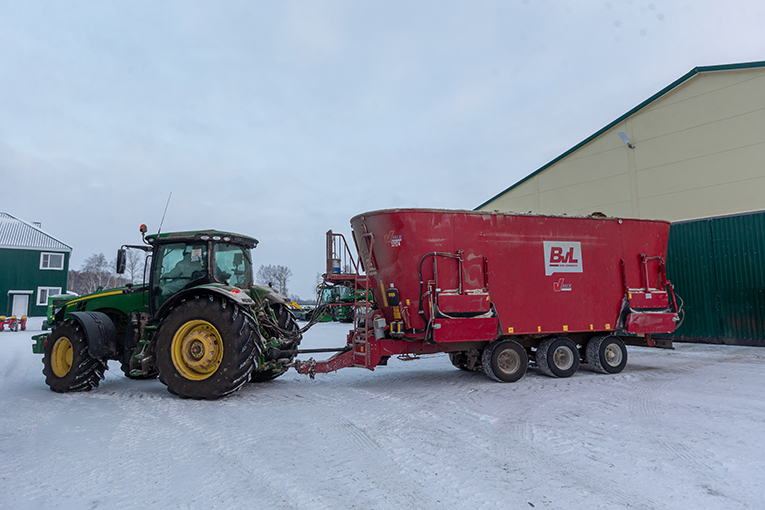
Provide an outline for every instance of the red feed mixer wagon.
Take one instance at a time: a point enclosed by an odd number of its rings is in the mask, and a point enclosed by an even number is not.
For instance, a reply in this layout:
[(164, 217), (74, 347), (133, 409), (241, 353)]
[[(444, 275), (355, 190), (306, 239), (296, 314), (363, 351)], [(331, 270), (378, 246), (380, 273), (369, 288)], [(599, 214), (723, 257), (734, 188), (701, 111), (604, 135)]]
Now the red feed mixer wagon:
[(494, 380), (510, 383), (523, 377), (531, 360), (545, 374), (557, 377), (571, 377), (584, 362), (597, 372), (620, 373), (628, 362), (625, 344), (671, 348), (671, 342), (652, 338), (652, 334), (674, 332), (679, 312), (671, 283), (666, 278), (665, 267), (669, 222), (592, 216), (586, 217), (548, 216), (526, 214), (418, 209), (398, 209), (369, 212), (353, 217), (351, 223), (358, 256), (354, 274), (342, 274), (337, 268), (337, 246), (347, 246), (340, 235), (328, 231), (328, 274), (324, 278), (335, 283), (352, 281), (360, 297), (373, 293), (373, 301), (359, 297), (355, 304), (357, 317), (344, 348), (327, 361), (296, 361), (300, 373), (323, 373), (350, 366), (373, 369), (395, 354), (405, 359), (445, 351), (455, 366), (465, 370), (482, 370)]

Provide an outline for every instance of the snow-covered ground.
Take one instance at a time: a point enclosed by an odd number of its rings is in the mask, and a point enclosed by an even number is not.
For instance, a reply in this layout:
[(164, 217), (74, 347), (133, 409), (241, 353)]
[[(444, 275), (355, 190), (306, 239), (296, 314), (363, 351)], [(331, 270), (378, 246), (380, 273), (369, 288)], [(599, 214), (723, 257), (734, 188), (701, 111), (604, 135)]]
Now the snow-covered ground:
[[(627, 369), (614, 377), (583, 369), (570, 379), (551, 379), (532, 370), (518, 383), (499, 384), (480, 374), (454, 369), (444, 354), (407, 362), (394, 359), (374, 372), (351, 368), (310, 379), (293, 371), (270, 383), (248, 386), (228, 398), (215, 402), (182, 400), (169, 394), (158, 380), (136, 381), (125, 379), (114, 361), (99, 388), (88, 393), (54, 394), (45, 386), (40, 355), (31, 354), (31, 331), (14, 333), (0, 331), (0, 508), (107, 509), (189, 508), (194, 509), (343, 509), (347, 508), (478, 509), (620, 509), (756, 509), (765, 507), (765, 350), (758, 348), (678, 344), (674, 351), (630, 347)], [(319, 324), (307, 334), (303, 347), (333, 347), (343, 345), (347, 325)]]

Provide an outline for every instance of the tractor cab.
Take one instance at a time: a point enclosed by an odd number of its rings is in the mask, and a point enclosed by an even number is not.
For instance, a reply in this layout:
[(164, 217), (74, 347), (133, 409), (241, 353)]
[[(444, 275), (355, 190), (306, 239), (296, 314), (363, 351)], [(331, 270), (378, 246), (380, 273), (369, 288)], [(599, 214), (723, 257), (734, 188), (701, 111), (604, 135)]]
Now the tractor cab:
[[(250, 250), (258, 245), (257, 239), (241, 235), (211, 230), (206, 231), (164, 233), (145, 236), (146, 247), (151, 253), (151, 266), (149, 282), (150, 312), (155, 313), (172, 296), (184, 290), (207, 284), (220, 284), (247, 290), (254, 284)], [(131, 246), (127, 248), (139, 248)]]

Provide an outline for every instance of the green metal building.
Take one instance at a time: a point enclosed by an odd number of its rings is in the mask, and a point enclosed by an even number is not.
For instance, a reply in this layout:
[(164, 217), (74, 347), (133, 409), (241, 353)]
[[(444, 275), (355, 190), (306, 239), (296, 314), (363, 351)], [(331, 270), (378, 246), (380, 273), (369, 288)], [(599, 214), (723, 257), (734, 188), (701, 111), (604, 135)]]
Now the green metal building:
[(0, 212), (0, 315), (33, 316), (45, 316), (48, 297), (66, 292), (67, 286), (69, 261), (72, 248), (43, 231), (39, 223), (29, 223), (4, 212)]
[(668, 276), (685, 302), (685, 318), (674, 334), (675, 339), (685, 341), (760, 346), (765, 346), (765, 211), (673, 223), (670, 232), (667, 265)]

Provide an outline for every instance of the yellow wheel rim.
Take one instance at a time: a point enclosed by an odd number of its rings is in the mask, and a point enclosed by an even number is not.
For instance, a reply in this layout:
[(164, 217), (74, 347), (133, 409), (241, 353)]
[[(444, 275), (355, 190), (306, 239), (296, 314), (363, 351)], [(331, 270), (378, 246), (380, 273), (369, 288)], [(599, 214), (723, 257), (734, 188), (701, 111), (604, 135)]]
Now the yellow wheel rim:
[(52, 350), (51, 361), (51, 366), (55, 375), (60, 378), (65, 377), (71, 369), (73, 361), (73, 349), (70, 340), (66, 337), (60, 337), (55, 343)]
[(213, 375), (219, 367), (223, 357), (223, 344), (221, 336), (215, 327), (207, 321), (201, 320), (193, 320), (185, 323), (178, 329), (173, 338), (171, 348), (173, 364), (181, 376), (189, 380), (204, 380)]

